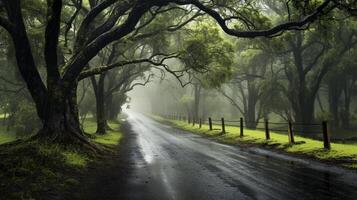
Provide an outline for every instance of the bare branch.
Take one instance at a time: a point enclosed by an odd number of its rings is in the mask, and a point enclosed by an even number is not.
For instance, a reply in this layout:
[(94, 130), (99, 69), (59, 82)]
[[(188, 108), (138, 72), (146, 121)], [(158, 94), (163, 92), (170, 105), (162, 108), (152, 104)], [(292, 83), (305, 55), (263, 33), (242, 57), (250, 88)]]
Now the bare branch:
[(131, 91), (132, 90), (137, 86), (143, 86), (147, 85), (150, 81), (152, 77), (150, 74), (147, 79), (146, 78), (145, 82), (136, 83), (132, 84), (129, 88), (124, 91), (125, 93)]
[(223, 95), (226, 99), (230, 101), (231, 104), (235, 107), (243, 114), (244, 112), (243, 110), (233, 98), (228, 95), (221, 89), (217, 89), (217, 91)]
[(75, 11), (68, 21), (66, 23), (66, 28), (64, 34), (65, 42), (64, 46), (67, 47), (68, 41), (68, 33), (70, 30), (74, 21), (80, 12), (82, 8), (82, 0), (79, 0), (75, 2), (75, 0), (72, 0), (73, 3), (76, 10)]
[[(175, 53), (176, 54), (171, 54), (167, 55), (163, 54), (157, 54), (150, 56), (152, 57), (142, 59), (127, 61), (121, 61), (110, 65), (99, 67), (98, 67), (81, 72), (80, 77), (79, 75), (79, 80), (81, 80), (90, 76), (97, 75), (95, 74), (100, 74), (104, 72), (114, 68), (121, 67), (128, 65), (135, 64), (144, 63), (148, 63), (155, 66), (163, 66), (164, 61), (168, 60), (166, 59), (176, 58), (179, 56)], [(158, 62), (156, 62), (152, 60), (154, 58), (158, 56), (165, 56)]]

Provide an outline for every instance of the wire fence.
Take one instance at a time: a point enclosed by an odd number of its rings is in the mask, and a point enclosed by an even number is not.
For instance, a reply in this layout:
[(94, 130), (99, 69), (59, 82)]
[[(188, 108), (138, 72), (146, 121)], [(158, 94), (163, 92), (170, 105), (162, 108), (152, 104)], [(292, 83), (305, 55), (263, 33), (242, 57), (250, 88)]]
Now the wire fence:
[[(297, 135), (313, 139), (322, 141), (324, 149), (330, 149), (331, 147), (330, 140), (331, 142), (330, 136), (328, 132), (326, 120), (320, 123), (305, 123), (288, 121), (286, 122), (270, 122), (269, 120), (259, 121), (247, 121), (242, 118), (238, 120), (220, 118), (222, 119), (215, 119), (210, 117), (207, 119), (208, 123), (204, 120), (200, 118), (197, 119), (193, 117), (187, 117), (180, 115), (160, 115), (169, 119), (176, 120), (187, 121), (188, 124), (192, 124), (194, 126), (197, 124), (201, 129), (203, 124), (208, 124), (210, 130), (221, 130), (221, 134), (226, 134), (226, 126), (234, 127), (238, 127), (240, 129), (239, 133), (240, 137), (244, 136), (245, 129), (250, 129), (262, 131), (265, 135), (266, 140), (271, 140), (270, 132), (287, 135), (290, 144), (295, 144), (295, 135)], [(217, 129), (217, 126), (220, 126), (220, 129)]]

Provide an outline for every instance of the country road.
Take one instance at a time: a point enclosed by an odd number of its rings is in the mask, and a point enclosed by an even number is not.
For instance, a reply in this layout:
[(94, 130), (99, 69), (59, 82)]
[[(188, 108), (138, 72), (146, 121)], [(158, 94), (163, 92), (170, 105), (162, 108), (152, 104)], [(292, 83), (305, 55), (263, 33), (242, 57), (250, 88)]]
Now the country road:
[[(221, 144), (200, 136), (179, 130), (159, 123), (139, 113), (129, 112), (128, 123), (130, 125), (131, 149), (129, 153), (131, 169), (121, 184), (118, 194), (112, 196), (109, 189), (105, 193), (107, 199), (124, 199), (183, 200), (240, 199), (329, 199), (357, 199), (357, 181), (356, 174), (342, 170), (335, 170), (326, 167), (305, 162), (293, 161), (263, 154), (251, 149)], [(120, 186), (114, 184), (114, 188)]]

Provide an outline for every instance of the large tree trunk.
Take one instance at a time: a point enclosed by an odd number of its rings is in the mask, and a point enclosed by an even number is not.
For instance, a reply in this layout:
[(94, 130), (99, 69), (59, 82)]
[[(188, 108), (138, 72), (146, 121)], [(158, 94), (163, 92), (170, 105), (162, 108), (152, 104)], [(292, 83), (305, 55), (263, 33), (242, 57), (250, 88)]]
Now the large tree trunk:
[(93, 76), (92, 80), (91, 78), (93, 86), (96, 100), (96, 114), (97, 128), (96, 133), (99, 134), (105, 134), (108, 126), (107, 124), (105, 104), (105, 99), (104, 94), (105, 96), (104, 88), (105, 74), (101, 74), (99, 78), (99, 79), (98, 83)]
[(255, 103), (253, 102), (254, 100), (249, 97), (248, 98), (248, 111), (246, 115), (246, 127), (250, 129), (256, 129), (256, 110)]
[(46, 108), (45, 117), (43, 121), (43, 128), (41, 129), (36, 137), (42, 139), (64, 143), (79, 143), (90, 144), (84, 135), (80, 127), (79, 119), (78, 114), (78, 109), (76, 99), (76, 87), (69, 91), (60, 86), (53, 88), (48, 93), (48, 102)]

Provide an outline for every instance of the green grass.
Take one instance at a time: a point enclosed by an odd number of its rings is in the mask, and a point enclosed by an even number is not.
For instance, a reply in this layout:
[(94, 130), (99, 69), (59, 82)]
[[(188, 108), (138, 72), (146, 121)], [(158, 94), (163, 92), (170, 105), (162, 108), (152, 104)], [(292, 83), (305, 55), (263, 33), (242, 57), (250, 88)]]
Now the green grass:
[(244, 129), (244, 137), (239, 136), (240, 131), (239, 127), (226, 126), (226, 134), (221, 134), (221, 126), (216, 125), (212, 126), (214, 130), (209, 131), (209, 127), (207, 124), (203, 124), (201, 130), (198, 125), (194, 126), (186, 122), (180, 121), (164, 119), (156, 116), (152, 118), (157, 120), (170, 122), (177, 127), (188, 131), (209, 136), (226, 143), (235, 144), (239, 143), (242, 144), (251, 144), (263, 146), (283, 151), (289, 153), (303, 155), (325, 161), (333, 162), (346, 167), (357, 169), (357, 145), (351, 144), (347, 144), (331, 143), (331, 150), (326, 150), (322, 147), (324, 142), (298, 136), (295, 136), (295, 142), (298, 144), (292, 145), (289, 144), (287, 134), (283, 134), (272, 132), (270, 134), (270, 140), (266, 140), (264, 131)]
[(83, 125), (84, 126), (84, 130), (87, 134), (88, 133), (93, 136), (92, 140), (96, 143), (104, 145), (113, 146), (117, 145), (120, 140), (122, 137), (122, 133), (121, 133), (118, 131), (116, 131), (120, 129), (120, 124), (114, 121), (109, 121), (108, 124), (112, 130), (108, 130), (106, 134), (104, 135), (97, 135), (95, 134), (96, 130), (96, 122), (91, 118), (87, 120), (86, 120)]
[(89, 163), (95, 159), (95, 156), (84, 150), (69, 146), (65, 146), (43, 142), (33, 141), (29, 142), (24, 142), (10, 145), (0, 145), (0, 158), (1, 162), (0, 167), (0, 193), (2, 198), (7, 199), (40, 199), (52, 191), (62, 192), (79, 184), (78, 179), (74, 175), (81, 173)]
[[(109, 121), (109, 125), (112, 129), (111, 131), (107, 131), (107, 134), (103, 135), (97, 135), (95, 134), (96, 128), (96, 123), (93, 118), (90, 118), (85, 121), (83, 125), (84, 127), (84, 131), (92, 136), (92, 140), (96, 143), (104, 145), (113, 146), (117, 145), (121, 138), (122, 138), (122, 134), (118, 130), (120, 129), (120, 125), (118, 122), (114, 121)], [(16, 134), (11, 131), (7, 132), (5, 127), (4, 127), (0, 125), (0, 145), (6, 143), (11, 142), (17, 139)]]
[(16, 140), (16, 134), (10, 131), (8, 131), (10, 132), (6, 131), (6, 127), (0, 125), (0, 144), (2, 144), (10, 142)]
[[(43, 197), (47, 197), (54, 192), (64, 194), (63, 199), (67, 199), (66, 195), (73, 196), (72, 189), (78, 187), (80, 183), (80, 177), (88, 173), (88, 167), (101, 162), (106, 158), (112, 156), (111, 152), (105, 151), (100, 154), (95, 153), (87, 148), (70, 145), (63, 145), (37, 141), (25, 141), (17, 143), (11, 143), (0, 145), (0, 199), (43, 199)], [(118, 131), (108, 131), (108, 134), (98, 136), (94, 134), (97, 124), (91, 119), (84, 122), (85, 130), (91, 134), (92, 141), (96, 143), (99, 148), (104, 149), (112, 148), (114, 153), (114, 148), (122, 138), (122, 134)], [(3, 133), (3, 129), (0, 129), (0, 141), (13, 141), (13, 138)], [(113, 130), (119, 130), (120, 124), (116, 122), (110, 122), (110, 125)]]

